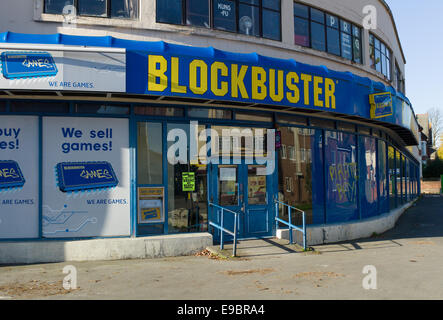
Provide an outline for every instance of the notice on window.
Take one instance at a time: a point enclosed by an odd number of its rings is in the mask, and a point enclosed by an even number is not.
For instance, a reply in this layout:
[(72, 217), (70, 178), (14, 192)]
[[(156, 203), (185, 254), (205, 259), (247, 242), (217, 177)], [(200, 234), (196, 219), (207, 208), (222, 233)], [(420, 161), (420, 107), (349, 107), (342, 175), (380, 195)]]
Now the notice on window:
[(220, 168), (220, 178), (219, 176), (220, 181), (236, 181), (236, 168)]
[(194, 192), (195, 190), (195, 173), (193, 172), (183, 172), (182, 175), (182, 191), (187, 192)]

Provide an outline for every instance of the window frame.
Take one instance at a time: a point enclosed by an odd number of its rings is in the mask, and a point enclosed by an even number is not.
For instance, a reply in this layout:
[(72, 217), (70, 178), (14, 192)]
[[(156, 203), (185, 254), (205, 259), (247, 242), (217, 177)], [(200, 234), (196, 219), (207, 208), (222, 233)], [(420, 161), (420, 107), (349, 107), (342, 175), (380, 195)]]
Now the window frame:
[[(72, 0), (72, 4), (75, 8), (77, 17), (89, 17), (105, 19), (109, 19), (130, 20), (138, 20), (140, 16), (140, 0), (136, 0), (137, 5), (135, 17), (131, 18), (131, 17), (127, 18), (112, 16), (112, 1), (114, 0), (104, 0), (106, 3), (106, 16), (97, 15), (89, 14), (80, 14), (79, 7), (79, 0)], [(44, 0), (43, 3), (43, 13), (46, 14), (63, 14), (63, 12), (57, 13), (50, 13), (46, 12), (46, 5), (48, 0)]]
[[(394, 59), (393, 52), (389, 46), (383, 41), (374, 34), (370, 32), (370, 39), (369, 43), (370, 49), (370, 53), (373, 52), (373, 55), (370, 54), (370, 67), (378, 73), (382, 75), (387, 81), (392, 82), (393, 80), (393, 70), (397, 66), (395, 65), (393, 69), (393, 60)], [(380, 67), (380, 71), (376, 69), (378, 65), (376, 59), (376, 54), (379, 53), (380, 57), (380, 62), (379, 60)], [(376, 44), (378, 41), (380, 48), (377, 48)], [(384, 49), (384, 53), (383, 51), (382, 47)]]
[[(232, 2), (235, 7), (235, 31), (228, 30), (224, 30), (218, 27), (216, 27), (214, 23), (215, 19), (214, 0), (208, 0), (208, 9), (209, 28), (202, 27), (197, 25), (187, 24), (187, 0), (178, 0), (181, 1), (182, 9), (181, 23), (177, 24), (178, 23), (159, 21), (158, 19), (157, 8), (156, 11), (156, 23), (168, 24), (185, 26), (219, 31), (238, 34), (247, 36), (245, 33), (240, 32), (239, 15), (239, 9), (241, 5), (258, 8), (259, 28), (258, 35), (253, 34), (249, 36), (253, 37), (266, 39), (274, 41), (282, 42), (282, 0), (275, 0), (279, 2), (279, 11), (272, 8), (264, 7), (263, 4), (264, 0), (255, 0), (259, 4), (252, 3), (246, 0), (231, 0), (228, 2)], [(263, 23), (264, 19), (263, 18), (264, 11), (268, 11), (276, 13), (279, 15), (279, 38), (275, 39), (265, 36), (263, 30), (264, 30)], [(160, 0), (156, 0), (156, 4)]]
[[(293, 0), (293, 18), (294, 28), (296, 19), (304, 21), (308, 23), (308, 29), (309, 45), (306, 46), (296, 43), (295, 38), (297, 34), (294, 32), (294, 45), (297, 45), (336, 56), (351, 62), (362, 65), (364, 64), (363, 57), (363, 36), (362, 27), (341, 17), (334, 13), (327, 11), (302, 3)], [(324, 36), (325, 50), (320, 50), (312, 47), (312, 23), (323, 24)], [(345, 22), (350, 26), (350, 30), (348, 34), (351, 38), (351, 59), (342, 56), (342, 33), (346, 33), (342, 29), (342, 23)], [(339, 34), (339, 40), (338, 44), (339, 50), (339, 55), (329, 51), (328, 34), (329, 29), (337, 30)], [(308, 17), (296, 14), (294, 5), (296, 5), (307, 8)], [(320, 11), (323, 15), (323, 22), (319, 22), (319, 20), (313, 20), (311, 12), (313, 10)], [(360, 44), (360, 57), (358, 62), (354, 50), (354, 43), (355, 39), (358, 39)], [(327, 20), (329, 16), (338, 19), (338, 27), (336, 28), (329, 26)], [(358, 29), (359, 33), (359, 37), (354, 35), (354, 28)]]

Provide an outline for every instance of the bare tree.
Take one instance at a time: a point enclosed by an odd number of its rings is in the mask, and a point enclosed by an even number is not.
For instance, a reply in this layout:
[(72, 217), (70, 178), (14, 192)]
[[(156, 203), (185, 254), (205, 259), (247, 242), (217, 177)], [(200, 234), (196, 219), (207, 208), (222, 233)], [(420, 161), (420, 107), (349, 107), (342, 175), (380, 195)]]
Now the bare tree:
[(440, 143), (440, 137), (443, 133), (443, 112), (441, 109), (437, 108), (433, 108), (428, 111), (429, 119), (432, 129), (432, 138), (433, 148), (434, 146), (437, 150)]

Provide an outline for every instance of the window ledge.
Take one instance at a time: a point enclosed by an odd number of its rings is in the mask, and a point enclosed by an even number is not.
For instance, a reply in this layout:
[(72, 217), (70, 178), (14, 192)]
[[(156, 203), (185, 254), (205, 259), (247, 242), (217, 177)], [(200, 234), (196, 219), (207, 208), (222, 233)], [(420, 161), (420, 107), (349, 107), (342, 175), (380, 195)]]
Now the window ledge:
[[(77, 16), (69, 25), (73, 27), (77, 24), (80, 25), (89, 25), (108, 26), (124, 28), (140, 28), (141, 26), (139, 19), (126, 19), (99, 17)], [(64, 16), (59, 14), (52, 14), (42, 13), (33, 19), (42, 22), (59, 22), (61, 23), (66, 22)]]

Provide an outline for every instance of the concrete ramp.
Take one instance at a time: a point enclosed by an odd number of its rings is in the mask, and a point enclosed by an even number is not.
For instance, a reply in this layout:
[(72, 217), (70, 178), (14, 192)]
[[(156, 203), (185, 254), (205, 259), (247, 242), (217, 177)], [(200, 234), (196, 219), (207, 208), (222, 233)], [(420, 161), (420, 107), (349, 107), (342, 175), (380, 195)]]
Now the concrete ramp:
[[(251, 257), (258, 258), (267, 258), (267, 257), (283, 255), (294, 254), (303, 252), (303, 248), (296, 244), (289, 244), (288, 240), (273, 238), (262, 238), (264, 239), (242, 240), (238, 241), (237, 248), (237, 258), (247, 258)], [(220, 250), (220, 245), (214, 245), (207, 248), (210, 252), (223, 258), (232, 258), (232, 250), (233, 244), (229, 243), (224, 245), (224, 250)]]

